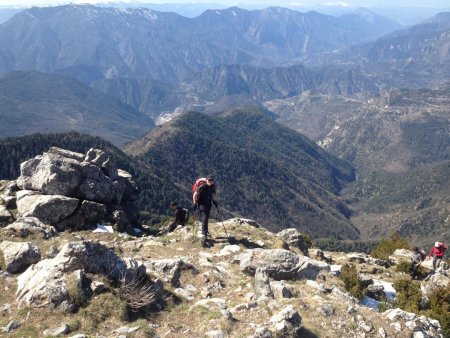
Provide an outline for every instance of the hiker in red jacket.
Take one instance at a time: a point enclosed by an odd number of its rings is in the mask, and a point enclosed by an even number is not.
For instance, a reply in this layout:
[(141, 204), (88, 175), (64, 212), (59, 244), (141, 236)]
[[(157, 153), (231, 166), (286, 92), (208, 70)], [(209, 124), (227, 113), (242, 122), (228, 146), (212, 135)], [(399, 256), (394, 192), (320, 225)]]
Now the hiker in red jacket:
[(439, 267), (443, 257), (447, 248), (446, 247), (443, 243), (437, 242), (435, 242), (435, 244), (431, 249), (429, 255), (429, 257), (433, 257), (433, 270), (434, 270)]

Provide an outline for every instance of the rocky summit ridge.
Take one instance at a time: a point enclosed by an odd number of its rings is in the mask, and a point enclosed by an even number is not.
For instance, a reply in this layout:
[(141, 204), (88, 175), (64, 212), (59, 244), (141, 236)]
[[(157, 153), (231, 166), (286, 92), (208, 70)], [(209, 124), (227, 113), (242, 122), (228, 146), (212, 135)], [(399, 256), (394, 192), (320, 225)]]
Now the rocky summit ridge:
[[(308, 237), (291, 228), (277, 233), (270, 232), (251, 219), (236, 218), (210, 222), (211, 248), (200, 248), (199, 226), (195, 219), (171, 233), (152, 237), (150, 227), (142, 226), (139, 238), (128, 226), (120, 227), (120, 218), (113, 218), (116, 211), (134, 219), (125, 207), (139, 193), (131, 177), (117, 169), (102, 150), (92, 149), (85, 155), (52, 148), (43, 155), (22, 163), (20, 177), (14, 182), (0, 182), (0, 208), (10, 214), (2, 219), (0, 231), (0, 323), (2, 333), (10, 337), (66, 336), (74, 337), (353, 337), (445, 337), (438, 320), (388, 306), (396, 294), (391, 283), (398, 279), (407, 279), (408, 275), (397, 271), (396, 266), (410, 259), (412, 251), (399, 249), (385, 261), (361, 253), (323, 252), (312, 247)], [(445, 264), (425, 280), (409, 281), (420, 287), (422, 302), (427, 302), (437, 288), (450, 286), (449, 267)], [(360, 301), (348, 293), (339, 277), (349, 265), (355, 268), (367, 295)], [(106, 210), (101, 217), (88, 217), (83, 208), (84, 202), (102, 206), (93, 210)], [(74, 199), (78, 202), (69, 215), (61, 218), (60, 211), (68, 209), (66, 199)], [(100, 225), (111, 224), (115, 232), (91, 231), (95, 222)], [(381, 312), (373, 306), (384, 303), (387, 311)], [(25, 197), (38, 199), (31, 204), (21, 201)], [(40, 201), (50, 196), (53, 203), (45, 204)], [(428, 258), (422, 265), (431, 268)], [(68, 222), (75, 217), (80, 223)]]

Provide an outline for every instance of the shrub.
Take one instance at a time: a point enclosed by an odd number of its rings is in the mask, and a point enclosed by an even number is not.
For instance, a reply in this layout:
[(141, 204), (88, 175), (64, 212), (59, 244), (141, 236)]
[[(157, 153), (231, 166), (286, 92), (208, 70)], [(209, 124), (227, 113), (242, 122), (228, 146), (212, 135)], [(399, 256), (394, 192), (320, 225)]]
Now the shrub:
[(402, 279), (395, 282), (393, 286), (397, 292), (397, 294), (393, 305), (402, 309), (409, 312), (419, 312), (420, 306), (422, 295), (420, 288), (416, 284), (409, 280), (405, 279)]
[(450, 285), (445, 288), (444, 287), (438, 288), (430, 295), (428, 304), (429, 310), (425, 311), (425, 315), (435, 319), (439, 321), (441, 326), (442, 332), (441, 332), (444, 337), (450, 337), (450, 318), (449, 314), (450, 310)]
[(365, 291), (361, 280), (359, 276), (355, 266), (346, 264), (348, 265), (343, 266), (341, 270), (340, 278), (344, 283), (345, 289), (351, 293), (355, 297), (358, 299), (364, 298)]
[(393, 254), (396, 249), (409, 249), (409, 245), (408, 241), (397, 233), (393, 233), (389, 238), (383, 239), (377, 245), (370, 253), (371, 256), (377, 258), (387, 260), (389, 256)]
[(137, 273), (131, 278), (126, 278), (126, 276), (123, 276), (120, 281), (120, 285), (119, 292), (121, 299), (125, 301), (130, 311), (137, 313), (142, 309), (156, 303), (156, 293), (152, 283), (149, 277), (144, 273), (135, 272)]
[(86, 323), (86, 327), (89, 329), (95, 329), (104, 321), (108, 319), (123, 321), (129, 320), (128, 313), (127, 304), (117, 296), (111, 293), (104, 293), (95, 298), (93, 298), (88, 307), (82, 309), (81, 314)]
[(72, 304), (74, 304), (78, 307), (80, 307), (86, 305), (87, 299), (82, 290), (80, 281), (77, 279), (76, 275), (72, 274), (67, 277), (67, 288), (69, 300)]

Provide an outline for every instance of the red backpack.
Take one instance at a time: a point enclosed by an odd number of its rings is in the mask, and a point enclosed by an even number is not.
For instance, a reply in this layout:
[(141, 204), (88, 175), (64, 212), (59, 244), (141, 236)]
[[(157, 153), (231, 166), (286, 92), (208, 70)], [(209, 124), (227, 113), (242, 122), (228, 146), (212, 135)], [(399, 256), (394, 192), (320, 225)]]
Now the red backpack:
[[(201, 186), (206, 183), (206, 178), (204, 177), (200, 177), (202, 178), (198, 178), (194, 183), (192, 187), (192, 193), (194, 196), (194, 194), (200, 186)], [(198, 195), (197, 198), (198, 200)], [(214, 187), (214, 184), (213, 185)]]

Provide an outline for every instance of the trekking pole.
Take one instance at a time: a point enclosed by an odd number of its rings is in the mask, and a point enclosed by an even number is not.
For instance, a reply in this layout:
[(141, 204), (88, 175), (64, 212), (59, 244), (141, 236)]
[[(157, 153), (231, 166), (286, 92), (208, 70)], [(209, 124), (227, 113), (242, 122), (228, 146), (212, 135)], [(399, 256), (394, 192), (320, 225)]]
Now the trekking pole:
[(222, 225), (227, 237), (228, 240), (229, 238), (229, 236), (227, 232), (223, 222), (223, 218), (219, 211), (218, 207), (216, 205), (216, 209), (219, 216), (221, 220)]

